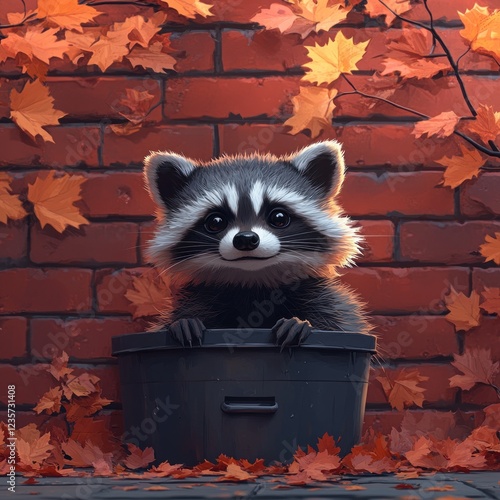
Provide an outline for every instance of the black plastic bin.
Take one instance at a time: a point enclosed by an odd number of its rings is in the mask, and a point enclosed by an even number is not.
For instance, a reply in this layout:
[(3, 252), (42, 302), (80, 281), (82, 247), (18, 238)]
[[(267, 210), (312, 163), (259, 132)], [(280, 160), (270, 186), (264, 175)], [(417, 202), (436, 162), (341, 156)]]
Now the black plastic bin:
[(182, 348), (165, 332), (131, 334), (113, 338), (113, 353), (119, 361), (126, 440), (142, 447), (153, 446), (157, 460), (193, 465), (207, 459), (212, 461), (221, 453), (238, 458), (254, 459), (263, 458), (268, 462), (289, 462), (298, 446), (313, 444), (326, 432), (337, 439), (344, 455), (359, 441), (364, 414), (370, 359), (376, 348), (376, 338), (370, 335), (314, 331), (303, 345), (280, 351), (270, 330), (244, 330), (207, 330), (202, 347)]

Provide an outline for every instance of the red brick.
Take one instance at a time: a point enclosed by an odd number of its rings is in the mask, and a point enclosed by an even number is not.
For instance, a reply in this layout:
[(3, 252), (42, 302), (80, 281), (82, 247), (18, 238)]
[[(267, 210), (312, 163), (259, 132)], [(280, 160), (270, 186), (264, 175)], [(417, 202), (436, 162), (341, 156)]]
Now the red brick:
[(82, 196), (84, 208), (84, 214), (93, 217), (104, 217), (112, 215), (133, 216), (149, 216), (153, 214), (156, 208), (144, 186), (143, 176), (141, 172), (118, 173), (110, 173), (103, 174), (90, 174), (87, 180), (82, 186)]
[(484, 258), (479, 252), (479, 247), (483, 243), (487, 234), (492, 234), (496, 231), (500, 233), (500, 222), (487, 222), (471, 221), (463, 223), (451, 222), (431, 222), (419, 221), (417, 222), (407, 222), (402, 224), (400, 231), (401, 260), (454, 264), (459, 264), (479, 262), (483, 262)]
[[(417, 108), (419, 112), (433, 116), (445, 111), (453, 111), (460, 116), (469, 116), (469, 112), (455, 79), (450, 76), (433, 80), (425, 79), (408, 85), (398, 86), (396, 92), (391, 96), (391, 100), (403, 106)], [(362, 99), (357, 95), (347, 95), (336, 99), (336, 116), (343, 115), (349, 116), (364, 117), (384, 115), (389, 116), (412, 116), (409, 112), (401, 110), (382, 102), (371, 102), (366, 99)], [(464, 75), (463, 80), (472, 103), (476, 106), (486, 101), (496, 109), (500, 108), (500, 95), (497, 91), (497, 81), (489, 76), (470, 76)], [(357, 89), (361, 89), (370, 83), (371, 76), (359, 75), (352, 75), (350, 79)], [(353, 90), (344, 80), (339, 80), (339, 92), (348, 92)]]
[[(67, 113), (69, 117), (88, 118), (121, 118), (119, 111), (129, 111), (119, 101), (126, 96), (126, 89), (131, 89), (139, 91), (147, 91), (154, 96), (153, 105), (161, 99), (160, 80), (148, 78), (90, 78), (68, 77), (50, 77), (47, 81), (51, 94), (54, 98), (54, 104), (56, 108)], [(152, 122), (161, 120), (161, 110), (159, 106), (149, 114), (147, 119)]]
[(189, 71), (213, 71), (214, 67), (214, 58), (215, 42), (210, 33), (204, 32), (188, 32), (184, 33), (172, 33), (170, 36), (170, 47), (177, 52), (173, 55), (177, 61), (175, 65), (175, 70), (179, 73), (183, 73)]
[(458, 352), (458, 344), (454, 326), (443, 317), (416, 314), (409, 316), (371, 316), (370, 320), (375, 326), (373, 333), (378, 336), (378, 349), (382, 359), (427, 359), (435, 357), (448, 356)]
[[(450, 365), (444, 365), (425, 364), (421, 365), (412, 365), (403, 367), (406, 371), (410, 370), (417, 369), (420, 375), (429, 377), (429, 379), (418, 384), (426, 390), (424, 394), (425, 399), (424, 403), (424, 407), (431, 405), (437, 407), (444, 407), (449, 406), (454, 403), (458, 388), (449, 388), (449, 378), (455, 374), (454, 368)], [(382, 368), (375, 368), (371, 373), (370, 382), (368, 390), (367, 404), (387, 404), (387, 399), (380, 383), (375, 377), (387, 375), (392, 376), (396, 376), (400, 369)]]
[(172, 150), (179, 154), (183, 154), (192, 158), (206, 160), (210, 159), (212, 155), (213, 127), (201, 125), (191, 126), (175, 125), (177, 126), (160, 126), (152, 128), (143, 128), (138, 132), (129, 136), (116, 136), (109, 128), (105, 129), (103, 160), (105, 165), (142, 165), (145, 156), (152, 151), (165, 150)]
[(344, 271), (342, 281), (352, 287), (368, 305), (369, 310), (376, 313), (399, 312), (439, 313), (445, 310), (443, 299), (452, 285), (457, 291), (468, 292), (468, 269), (456, 267), (439, 268), (435, 267), (413, 268), (395, 268), (381, 267), (371, 268), (359, 267)]
[(0, 261), (4, 264), (17, 262), (23, 259), (27, 256), (27, 247), (28, 227), (25, 220), (19, 221), (9, 221), (8, 224), (0, 224)]
[[(224, 70), (229, 71), (249, 69), (281, 71), (298, 68), (310, 60), (307, 56), (307, 49), (304, 45), (299, 35), (290, 35), (284, 36), (277, 30), (245, 30), (239, 31), (227, 30), (222, 33), (222, 57)], [(381, 70), (385, 67), (382, 64), (383, 58), (379, 55), (387, 53), (387, 40), (401, 37), (402, 30), (392, 28), (390, 32), (374, 28), (366, 28), (342, 27), (343, 34), (357, 43), (369, 40), (365, 55), (357, 65), (359, 70)], [(495, 64), (492, 58), (471, 52), (461, 59), (461, 69), (470, 70), (496, 71)], [(464, 52), (464, 45), (458, 29), (448, 29), (439, 31), (451, 52), (456, 58)], [(335, 28), (315, 37), (314, 43), (323, 45), (329, 40), (334, 38), (339, 29)]]
[(25, 268), (21, 269), (11, 269), (0, 271), (0, 313), (35, 312), (85, 312), (91, 309), (91, 292), (90, 287), (92, 272), (88, 270), (78, 269), (42, 269)]
[[(17, 405), (28, 404), (36, 404), (45, 392), (55, 385), (55, 381), (48, 371), (46, 364), (30, 364), (15, 366), (4, 364), (0, 364), (0, 381), (1, 379), (5, 388), (8, 385), (16, 385), (16, 394), (15, 396)], [(7, 404), (7, 390), (0, 391), (0, 403)]]
[(468, 216), (492, 215), (500, 215), (500, 173), (487, 172), (489, 173), (483, 173), (475, 180), (465, 183), (461, 188), (460, 204), (462, 213)]
[(52, 136), (55, 142), (44, 142), (39, 138), (35, 143), (16, 126), (11, 124), (1, 124), (0, 129), (0, 148), (3, 153), (0, 162), (0, 166), (9, 165), (13, 167), (38, 166), (46, 166), (54, 168), (66, 166), (86, 165), (91, 166), (98, 166), (98, 148), (101, 141), (100, 130), (99, 126), (88, 126), (70, 125), (45, 127)]
[(30, 257), (33, 262), (38, 263), (84, 264), (91, 265), (98, 263), (128, 263), (133, 264), (137, 262), (137, 244), (139, 228), (139, 224), (115, 222), (111, 223), (93, 223), (83, 226), (79, 229), (72, 228), (62, 234), (47, 228), (42, 230), (38, 224), (33, 226), (31, 230), (31, 248)]
[(345, 183), (340, 196), (340, 203), (348, 214), (357, 216), (374, 215), (397, 215), (401, 214), (414, 215), (450, 215), (454, 213), (453, 191), (448, 188), (436, 186), (441, 178), (441, 173), (433, 172), (393, 173), (385, 172), (381, 174), (352, 172), (347, 174)]
[(36, 318), (31, 321), (31, 353), (38, 359), (50, 359), (54, 356), (59, 355), (64, 351), (71, 357), (80, 360), (99, 358), (111, 358), (111, 338), (116, 335), (121, 335), (141, 331), (141, 325), (134, 322), (129, 318), (107, 318), (103, 319), (91, 318), (85, 318), (69, 320), (64, 320), (43, 318)]
[(497, 268), (479, 269), (473, 269), (472, 275), (473, 283), (472, 288), (479, 293), (483, 291), (484, 287), (500, 287), (500, 268), (496, 267)]
[(465, 335), (465, 349), (476, 348), (490, 349), (493, 361), (500, 360), (500, 316), (482, 316), (480, 325)]
[[(431, 5), (430, 6), (434, 19), (446, 21), (459, 20), (458, 12), (463, 12), (474, 7), (476, 0), (455, 0), (452, 2), (436, 2)], [(429, 21), (429, 16), (422, 4), (413, 7), (409, 14), (405, 14), (405, 16), (411, 19)], [(494, 0), (485, 0), (480, 3), (481, 6), (485, 6), (491, 9), (498, 8), (498, 3)]]
[[(378, 124), (376, 125), (347, 125), (340, 127), (333, 127), (323, 132), (319, 139), (336, 139), (343, 143), (347, 166), (352, 167), (386, 166), (397, 169), (401, 172), (413, 171), (417, 167), (430, 168), (442, 168), (434, 161), (446, 155), (460, 154), (457, 142), (450, 139), (417, 139), (412, 135), (413, 125), (407, 124)], [(288, 154), (311, 143), (311, 139), (303, 133), (293, 136), (287, 133), (288, 128), (280, 124), (254, 124), (246, 125), (229, 124), (219, 126), (221, 150), (225, 154), (266, 152), (270, 152), (277, 155)], [(391, 144), (390, 148), (379, 147), (382, 144)]]
[(96, 279), (95, 277), (97, 296), (97, 307), (100, 312), (113, 313), (121, 313), (132, 314), (134, 310), (129, 300), (125, 297), (125, 293), (131, 286), (133, 277), (141, 275), (148, 268), (136, 268), (132, 269), (123, 269), (119, 270), (107, 269), (103, 269), (96, 272)]
[(102, 366), (91, 368), (75, 368), (74, 373), (77, 376), (83, 373), (89, 373), (95, 375), (100, 378), (100, 382), (102, 389), (103, 397), (110, 399), (114, 402), (120, 402), (120, 393), (119, 372), (117, 364), (112, 366)]
[(0, 354), (0, 359), (7, 359), (26, 356), (26, 344), (27, 322), (26, 318), (20, 317), (0, 317), (0, 344), (2, 347)]
[(392, 411), (378, 411), (366, 409), (363, 425), (363, 433), (367, 431), (371, 428), (376, 432), (385, 435), (389, 435), (393, 427), (394, 428), (399, 429), (404, 416), (404, 412)]
[(363, 255), (360, 260), (363, 262), (387, 262), (392, 260), (394, 244), (394, 226), (392, 222), (388, 221), (357, 221), (357, 225), (361, 227), (361, 234), (365, 240), (362, 245), (363, 251)]
[(181, 78), (168, 81), (165, 96), (165, 114), (168, 119), (180, 119), (209, 117), (216, 118), (274, 116), (282, 115), (282, 109), (292, 96), (298, 92), (298, 81), (297, 77), (281, 78), (272, 77), (262, 78), (220, 78)]

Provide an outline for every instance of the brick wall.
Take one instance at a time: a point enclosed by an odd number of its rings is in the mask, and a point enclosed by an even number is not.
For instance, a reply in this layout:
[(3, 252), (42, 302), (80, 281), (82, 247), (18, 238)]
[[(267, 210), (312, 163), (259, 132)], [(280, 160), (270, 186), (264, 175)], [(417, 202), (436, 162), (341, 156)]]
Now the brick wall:
[[(141, 161), (150, 150), (169, 149), (203, 160), (222, 153), (269, 151), (279, 154), (290, 152), (311, 142), (307, 135), (288, 136), (281, 124), (291, 113), (291, 98), (298, 90), (306, 51), (297, 37), (260, 31), (247, 21), (262, 7), (269, 7), (271, 0), (232, 0), (216, 4), (216, 17), (186, 28), (172, 27), (174, 48), (179, 51), (178, 73), (165, 76), (130, 71), (117, 65), (104, 75), (88, 67), (76, 71), (58, 62), (47, 80), (57, 108), (68, 113), (61, 127), (48, 127), (56, 144), (35, 145), (9, 121), (7, 104), (9, 91), (23, 83), (7, 63), (0, 66), (0, 168), (11, 173), (15, 193), (22, 193), (40, 170), (59, 168), (85, 176), (82, 207), (91, 224), (59, 234), (31, 219), (0, 226), (0, 380), (18, 384), (19, 421), (45, 420), (29, 411), (49, 385), (50, 377), (39, 366), (64, 348), (76, 368), (94, 372), (102, 378), (105, 396), (117, 401), (108, 418), (119, 427), (119, 395), (116, 365), (110, 353), (111, 336), (144, 329), (142, 322), (132, 320), (130, 303), (123, 296), (133, 277), (146, 266), (143, 250), (153, 225), (153, 206), (142, 186)], [(434, 160), (458, 152), (456, 140), (416, 140), (411, 134), (413, 117), (384, 105), (371, 106), (357, 98), (345, 98), (332, 128), (320, 138), (335, 138), (344, 143), (349, 170), (342, 198), (346, 211), (361, 224), (366, 238), (365, 254), (358, 267), (345, 273), (344, 280), (358, 290), (372, 311), (380, 339), (381, 355), (390, 371), (402, 366), (415, 367), (428, 376), (425, 409), (458, 410), (457, 425), (470, 425), (481, 406), (498, 401), (492, 390), (479, 387), (465, 393), (447, 384), (454, 371), (450, 364), (451, 356), (472, 345), (492, 348), (500, 358), (498, 338), (500, 318), (488, 317), (472, 332), (458, 335), (444, 317), (443, 297), (451, 287), (466, 293), (500, 283), (500, 269), (485, 263), (477, 250), (487, 234), (500, 230), (500, 173), (483, 173), (480, 178), (453, 190), (438, 186), (443, 170)], [(133, 136), (120, 137), (110, 132), (109, 124), (119, 121), (117, 101), (126, 88), (149, 91), (163, 102), (148, 118), (149, 124)], [(417, 87), (398, 91), (393, 99), (433, 115), (444, 110), (466, 113), (465, 105), (452, 79), (442, 79), (430, 94)], [(487, 58), (472, 54), (464, 57), (465, 79), (473, 103), (488, 102), (500, 109), (498, 71)], [(368, 54), (353, 80), (359, 87), (380, 64), (386, 32), (354, 25), (363, 21), (354, 16), (348, 29), (357, 42), (371, 38)], [(435, 16), (448, 26), (444, 36), (455, 55), (463, 52), (456, 9), (472, 8), (474, 0), (435, 3)], [(386, 432), (402, 415), (390, 411), (380, 386), (375, 380), (369, 390), (367, 422)], [(124, 14), (149, 14), (148, 9), (125, 6), (108, 10), (107, 23)], [(425, 12), (418, 6), (412, 16), (423, 20)], [(0, 392), (0, 416), (7, 395)], [(381, 370), (375, 362), (374, 377)]]

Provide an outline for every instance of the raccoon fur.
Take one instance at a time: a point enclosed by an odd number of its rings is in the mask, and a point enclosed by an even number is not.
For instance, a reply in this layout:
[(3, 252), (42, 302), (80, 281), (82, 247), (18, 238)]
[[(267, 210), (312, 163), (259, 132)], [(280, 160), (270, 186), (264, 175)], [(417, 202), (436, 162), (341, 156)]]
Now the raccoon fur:
[(170, 152), (155, 152), (145, 158), (145, 180), (151, 196), (158, 206), (159, 225), (154, 237), (149, 243), (148, 258), (177, 281), (177, 289), (171, 310), (165, 312), (162, 322), (183, 345), (200, 342), (205, 328), (271, 328), (275, 334), (277, 344), (284, 346), (301, 343), (313, 329), (368, 333), (370, 328), (360, 301), (351, 290), (339, 283), (335, 269), (351, 265), (360, 252), (360, 236), (336, 202), (344, 179), (345, 167), (341, 145), (335, 141), (326, 141), (313, 144), (290, 156), (278, 157), (271, 155), (227, 156), (202, 164)]

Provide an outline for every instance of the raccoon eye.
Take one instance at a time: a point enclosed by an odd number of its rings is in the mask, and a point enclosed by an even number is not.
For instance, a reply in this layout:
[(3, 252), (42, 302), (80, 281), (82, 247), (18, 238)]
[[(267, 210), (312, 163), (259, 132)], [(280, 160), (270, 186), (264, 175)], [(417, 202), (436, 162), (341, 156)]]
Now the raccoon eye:
[(288, 213), (281, 209), (275, 209), (268, 215), (268, 222), (272, 227), (279, 228), (283, 228), (287, 227), (290, 223), (291, 219)]
[(227, 227), (228, 223), (225, 217), (221, 214), (217, 213), (214, 213), (207, 216), (205, 220), (204, 226), (207, 231), (211, 233), (217, 233), (223, 230)]

